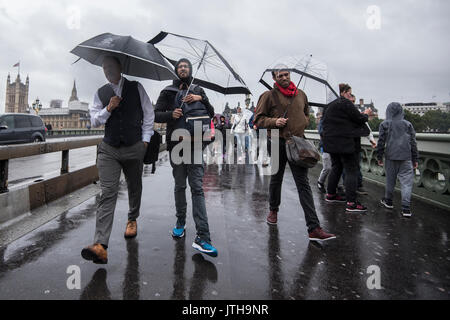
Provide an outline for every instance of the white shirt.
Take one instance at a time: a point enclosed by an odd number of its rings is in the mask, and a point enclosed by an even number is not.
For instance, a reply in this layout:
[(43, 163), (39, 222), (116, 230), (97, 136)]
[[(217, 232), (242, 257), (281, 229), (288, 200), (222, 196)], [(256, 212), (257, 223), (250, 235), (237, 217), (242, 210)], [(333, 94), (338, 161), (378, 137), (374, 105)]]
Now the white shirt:
[[(150, 142), (150, 139), (154, 132), (153, 130), (155, 113), (154, 115), (154, 109), (150, 99), (142, 85), (138, 81), (138, 89), (143, 113), (142, 136), (142, 141)], [(98, 90), (94, 97), (94, 101), (93, 106), (90, 107), (89, 110), (91, 118), (91, 125), (94, 127), (98, 127), (105, 124), (111, 115), (108, 111), (106, 107), (104, 107), (98, 95)], [(122, 76), (118, 84), (110, 83), (109, 84), (117, 96), (121, 97), (123, 87), (124, 79)]]
[(235, 133), (245, 133), (246, 131), (246, 120), (247, 120), (243, 112), (235, 114), (232, 117), (232, 128), (234, 128), (233, 131)]

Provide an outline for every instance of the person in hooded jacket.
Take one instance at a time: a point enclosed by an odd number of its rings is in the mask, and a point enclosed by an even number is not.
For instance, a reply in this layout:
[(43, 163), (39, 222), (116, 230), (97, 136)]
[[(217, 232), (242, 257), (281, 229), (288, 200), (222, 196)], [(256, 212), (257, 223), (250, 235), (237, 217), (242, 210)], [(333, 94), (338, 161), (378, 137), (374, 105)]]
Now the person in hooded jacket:
[[(386, 178), (385, 197), (380, 201), (386, 208), (393, 209), (393, 194), (397, 178), (398, 178), (401, 186), (402, 208), (402, 216), (407, 217), (412, 216), (410, 205), (411, 196), (414, 179), (414, 173), (413, 169), (417, 169), (418, 165), (418, 153), (414, 127), (410, 122), (404, 119), (404, 114), (402, 106), (398, 102), (393, 102), (388, 105), (386, 112), (386, 120), (381, 123), (379, 129), (379, 136), (377, 150), (377, 154), (378, 164), (385, 167)], [(385, 160), (383, 161), (383, 155)]]
[[(155, 106), (155, 122), (162, 123), (167, 123), (166, 135), (167, 149), (170, 154), (170, 162), (173, 169), (172, 173), (175, 181), (174, 195), (175, 201), (177, 222), (172, 231), (173, 238), (182, 238), (185, 234), (186, 215), (187, 207), (186, 196), (185, 192), (186, 188), (186, 178), (189, 182), (192, 196), (192, 208), (197, 234), (192, 246), (201, 252), (209, 255), (215, 257), (217, 256), (217, 250), (211, 243), (205, 200), (203, 188), (204, 164), (197, 164), (192, 161), (188, 163), (174, 164), (173, 157), (172, 149), (179, 141), (172, 141), (171, 137), (173, 132), (176, 127), (177, 120), (183, 117), (183, 111), (176, 103), (177, 90), (184, 90), (189, 88), (192, 82), (192, 65), (189, 60), (183, 58), (178, 61), (175, 66), (175, 72), (179, 78), (173, 81), (173, 84), (162, 90)], [(188, 94), (182, 101), (188, 104), (199, 101), (205, 106), (210, 118), (214, 118), (214, 109), (204, 91), (200, 86), (191, 86), (190, 90), (195, 91)]]

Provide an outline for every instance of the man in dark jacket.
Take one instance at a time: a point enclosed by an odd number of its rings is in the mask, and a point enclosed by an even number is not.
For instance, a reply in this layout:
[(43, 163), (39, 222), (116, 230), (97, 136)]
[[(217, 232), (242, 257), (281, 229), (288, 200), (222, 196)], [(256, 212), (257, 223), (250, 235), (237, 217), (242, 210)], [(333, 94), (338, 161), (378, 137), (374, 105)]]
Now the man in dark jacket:
[[(188, 179), (192, 195), (192, 207), (197, 234), (192, 246), (201, 252), (209, 255), (215, 257), (217, 256), (217, 249), (212, 246), (211, 242), (203, 189), (203, 182), (204, 170), (203, 159), (201, 164), (197, 164), (192, 161), (175, 164), (173, 160), (174, 155), (173, 148), (180, 141), (172, 141), (172, 134), (176, 128), (177, 120), (183, 117), (183, 111), (177, 103), (176, 98), (178, 92), (189, 88), (192, 82), (192, 65), (188, 59), (180, 59), (175, 66), (175, 71), (180, 80), (174, 80), (172, 85), (162, 90), (156, 104), (155, 111), (155, 122), (162, 123), (167, 123), (166, 135), (167, 147), (170, 154), (170, 160), (175, 183), (175, 187), (174, 191), (177, 221), (171, 235), (176, 238), (182, 238), (185, 234), (185, 229), (187, 205), (185, 192), (186, 186), (186, 179)], [(182, 101), (188, 104), (200, 101), (205, 107), (210, 117), (214, 117), (214, 109), (211, 105), (203, 89), (198, 86), (193, 86), (194, 93), (189, 93)]]
[[(332, 167), (328, 179), (326, 202), (347, 202), (346, 211), (351, 212), (364, 212), (368, 209), (356, 200), (357, 195), (356, 191), (358, 183), (359, 163), (359, 153), (361, 149), (360, 137), (364, 135), (368, 135), (368, 129), (365, 124), (368, 120), (368, 116), (360, 113), (351, 101), (351, 87), (347, 84), (340, 84), (340, 91), (341, 97), (335, 100), (329, 104), (323, 116), (322, 125), (322, 132), (323, 150), (331, 155)], [(345, 182), (346, 199), (337, 194), (337, 185), (344, 169), (346, 173)]]
[(272, 158), (278, 157), (279, 161), (279, 167), (278, 172), (274, 173), (271, 177), (269, 189), (269, 203), (270, 209), (269, 214), (266, 220), (269, 225), (277, 225), (277, 217), (281, 200), (281, 190), (286, 164), (289, 163), (297, 189), (300, 202), (303, 209), (308, 230), (309, 238), (312, 241), (334, 239), (336, 236), (325, 231), (320, 227), (320, 223), (316, 213), (313, 197), (308, 178), (308, 169), (297, 165), (288, 161), (285, 146), (285, 139), (291, 135), (302, 136), (309, 121), (309, 107), (306, 95), (303, 91), (297, 89), (295, 85), (290, 79), (290, 72), (282, 67), (280, 69), (271, 73), (275, 82), (273, 89), (262, 94), (258, 101), (255, 113), (255, 126), (267, 129), (280, 129), (279, 154), (271, 154)]
[(231, 125), (230, 124), (226, 122), (226, 120), (225, 116), (221, 115), (220, 118), (217, 128), (221, 133), (222, 135), (222, 141), (223, 153), (223, 157), (225, 156), (226, 148), (226, 142), (227, 144), (226, 137), (226, 131), (227, 129), (231, 129)]

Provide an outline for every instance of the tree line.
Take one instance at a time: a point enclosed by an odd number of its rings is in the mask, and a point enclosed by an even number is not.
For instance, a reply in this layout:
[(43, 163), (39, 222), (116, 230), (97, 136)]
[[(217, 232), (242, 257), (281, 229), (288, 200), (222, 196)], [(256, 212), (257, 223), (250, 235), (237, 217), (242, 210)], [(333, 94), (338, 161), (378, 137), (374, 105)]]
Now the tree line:
[[(405, 120), (410, 121), (417, 133), (448, 133), (450, 128), (450, 113), (439, 110), (432, 110), (428, 111), (422, 116), (414, 114), (407, 110), (404, 110)], [(369, 121), (369, 125), (373, 131), (379, 131), (379, 126), (384, 119), (373, 119)]]

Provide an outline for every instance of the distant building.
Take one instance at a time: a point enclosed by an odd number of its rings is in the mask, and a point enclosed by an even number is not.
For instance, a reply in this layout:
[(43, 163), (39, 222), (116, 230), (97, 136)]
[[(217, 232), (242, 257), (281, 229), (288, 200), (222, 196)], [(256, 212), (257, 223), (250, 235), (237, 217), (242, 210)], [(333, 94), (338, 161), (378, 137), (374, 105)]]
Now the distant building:
[(39, 115), (45, 124), (51, 124), (53, 129), (83, 129), (90, 128), (90, 122), (89, 105), (88, 103), (79, 101), (77, 95), (77, 91), (75, 81), (74, 82), (71, 97), (69, 98), (68, 107), (62, 107), (62, 100), (52, 100), (49, 108), (44, 108), (40, 110)]
[(19, 73), (15, 81), (11, 83), (10, 79), (10, 75), (8, 74), (7, 80), (5, 100), (5, 113), (28, 113), (29, 111), (28, 99), (29, 87), (29, 77), (27, 76), (25, 84), (21, 82)]
[(365, 104), (364, 101), (364, 99), (360, 99), (359, 102), (359, 104), (355, 104), (361, 113), (366, 114), (368, 115), (369, 121), (373, 119), (378, 118), (378, 111), (375, 107), (373, 102), (372, 100), (370, 104)]
[(229, 106), (229, 105), (228, 101), (225, 106), (224, 110), (222, 114), (228, 119), (231, 119), (231, 114), (232, 116), (231, 110)]
[(443, 112), (450, 112), (450, 102), (444, 103), (428, 102), (430, 103), (422, 103), (416, 102), (418, 103), (408, 103), (402, 104), (402, 105), (404, 109), (409, 111), (413, 114), (417, 114), (421, 116), (423, 116), (427, 111), (436, 110), (440, 110)]
[(55, 100), (51, 100), (50, 104), (50, 108), (62, 108), (62, 106), (63, 100), (57, 99), (53, 99)]

